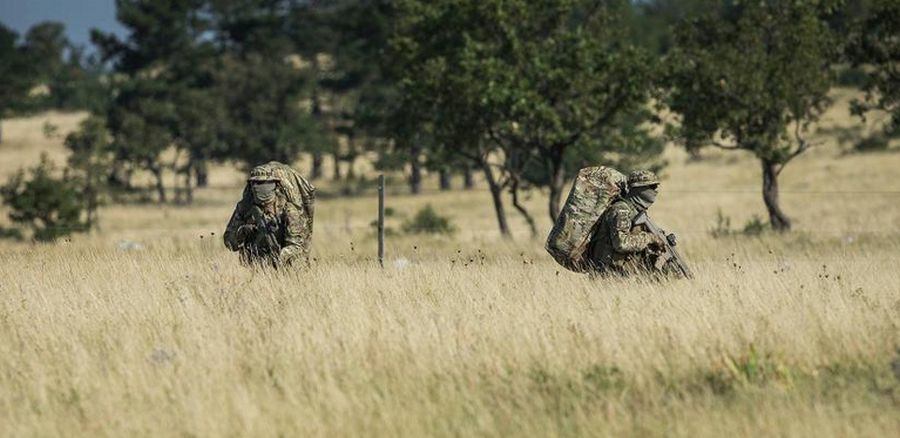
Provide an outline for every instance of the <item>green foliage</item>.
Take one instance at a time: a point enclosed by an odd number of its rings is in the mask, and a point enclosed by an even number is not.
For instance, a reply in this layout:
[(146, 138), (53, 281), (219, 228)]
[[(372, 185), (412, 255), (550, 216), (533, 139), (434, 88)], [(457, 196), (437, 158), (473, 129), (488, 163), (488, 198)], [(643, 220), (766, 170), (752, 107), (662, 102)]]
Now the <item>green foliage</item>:
[(758, 236), (765, 232), (769, 227), (758, 215), (754, 215), (744, 226), (742, 230), (742, 235), (754, 237)]
[(888, 150), (890, 145), (890, 142), (888, 137), (882, 133), (876, 133), (860, 140), (854, 144), (854, 151), (863, 153), (868, 152), (880, 152)]
[(740, 235), (748, 237), (757, 237), (761, 235), (771, 227), (761, 218), (757, 215), (753, 215), (750, 220), (746, 223), (740, 231), (731, 228), (731, 218), (723, 213), (720, 208), (717, 213), (715, 226), (709, 230), (710, 236), (714, 238), (722, 238)]
[(678, 137), (685, 142), (724, 143), (728, 146), (751, 151), (763, 160), (783, 164), (809, 147), (797, 129), (789, 136), (788, 127), (793, 124), (804, 126), (818, 118), (828, 103), (827, 93), (831, 85), (831, 63), (837, 54), (835, 40), (823, 16), (827, 11), (816, 2), (785, 2), (767, 0), (751, 2), (711, 2), (710, 11), (698, 18), (684, 22), (677, 30), (669, 80), (672, 89), (670, 106), (683, 117)]
[(115, 152), (104, 120), (96, 116), (92, 116), (82, 122), (78, 130), (69, 134), (65, 139), (64, 143), (69, 152), (67, 174), (71, 177), (76, 178), (81, 188), (81, 195), (87, 215), (87, 224), (92, 227), (96, 221), (97, 210), (101, 202), (101, 195), (109, 189), (109, 177), (113, 171), (114, 157)]
[(84, 202), (81, 188), (75, 179), (67, 175), (59, 177), (55, 166), (46, 155), (42, 155), (40, 164), (29, 170), (28, 177), (21, 170), (7, 181), (0, 191), (4, 203), (10, 210), (9, 217), (12, 222), (31, 227), (34, 239), (40, 241), (49, 241), (78, 232), (88, 232), (90, 225), (82, 220), (82, 214)]
[(422, 143), (419, 137), (432, 137), (431, 147), (470, 159), (480, 167), (490, 153), (501, 152), (507, 159), (500, 170), (511, 180), (520, 179), (533, 159), (547, 175), (529, 177), (533, 183), (547, 184), (551, 191), (551, 217), (555, 214), (566, 177), (565, 160), (570, 150), (580, 147), (597, 152), (629, 153), (615, 135), (642, 136), (635, 119), (647, 101), (653, 76), (649, 55), (628, 43), (623, 13), (631, 6), (625, 1), (453, 1), (406, 0), (398, 2), (395, 30), (391, 40), (391, 63), (401, 87), (395, 120), (400, 121), (396, 131), (408, 141)]
[(0, 75), (0, 119), (9, 116), (13, 111), (20, 110), (27, 105), (29, 98), (28, 94), (31, 88), (35, 83), (35, 77), (34, 66), (31, 61), (24, 46), (20, 43), (18, 34), (0, 23)]
[(862, 66), (866, 76), (862, 87), (866, 94), (865, 99), (855, 101), (852, 110), (856, 115), (864, 116), (868, 111), (877, 110), (888, 112), (891, 116), (891, 124), (887, 127), (888, 133), (900, 133), (900, 81), (898, 77), (897, 65), (900, 61), (900, 40), (897, 36), (900, 32), (900, 2), (893, 0), (875, 0), (872, 12), (860, 23), (849, 45), (848, 52), (850, 60), (857, 66)]
[(675, 34), (675, 47), (671, 53), (667, 81), (671, 89), (667, 104), (681, 116), (680, 125), (671, 127), (670, 132), (690, 150), (709, 143), (724, 148), (750, 151), (759, 158), (763, 166), (764, 199), (773, 226), (779, 230), (790, 229), (790, 221), (779, 207), (777, 178), (787, 163), (811, 147), (804, 135), (809, 125), (820, 117), (829, 103), (828, 92), (832, 84), (832, 66), (839, 56), (839, 44), (826, 19), (835, 12), (835, 2), (788, 2), (764, 0), (760, 1), (709, 1), (706, 14), (680, 23)]
[(11, 227), (4, 227), (0, 226), (0, 239), (7, 239), (11, 240), (20, 241), (24, 239), (24, 237), (20, 229)]
[(451, 235), (458, 231), (449, 218), (442, 216), (436, 212), (432, 206), (428, 204), (417, 212), (412, 218), (404, 222), (401, 228), (403, 232), (411, 234), (444, 234)]
[[(101, 108), (106, 99), (107, 91), (101, 82), (102, 67), (84, 58), (84, 49), (72, 45), (65, 36), (65, 26), (61, 23), (49, 21), (37, 23), (28, 30), (23, 41), (19, 42), (18, 35), (0, 25), (0, 69), (0, 117), (4, 117), (4, 112), (27, 112), (50, 108), (77, 110), (82, 109), (97, 110)], [(37, 85), (46, 85), (48, 92), (35, 95), (28, 94)]]
[(63, 54), (70, 44), (65, 34), (65, 27), (62, 23), (49, 21), (39, 23), (31, 27), (25, 35), (25, 48), (28, 57), (36, 71), (36, 81), (43, 83), (50, 82), (59, 72), (63, 66)]
[(716, 224), (711, 230), (710, 228), (709, 234), (714, 238), (721, 238), (729, 236), (733, 234), (733, 230), (731, 228), (731, 218), (728, 216), (726, 216), (721, 209), (717, 209)]

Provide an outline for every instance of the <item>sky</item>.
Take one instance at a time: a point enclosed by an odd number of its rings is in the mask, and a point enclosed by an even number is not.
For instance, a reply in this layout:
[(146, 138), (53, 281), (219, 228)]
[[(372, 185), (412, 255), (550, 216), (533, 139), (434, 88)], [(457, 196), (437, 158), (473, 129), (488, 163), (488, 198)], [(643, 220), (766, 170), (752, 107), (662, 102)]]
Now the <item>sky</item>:
[(120, 35), (125, 31), (117, 22), (115, 16), (115, 0), (0, 0), (0, 22), (16, 31), (22, 36), (33, 25), (39, 22), (48, 20), (62, 22), (66, 27), (68, 37), (74, 44), (86, 46), (90, 50), (90, 28), (97, 28), (106, 32), (114, 32)]

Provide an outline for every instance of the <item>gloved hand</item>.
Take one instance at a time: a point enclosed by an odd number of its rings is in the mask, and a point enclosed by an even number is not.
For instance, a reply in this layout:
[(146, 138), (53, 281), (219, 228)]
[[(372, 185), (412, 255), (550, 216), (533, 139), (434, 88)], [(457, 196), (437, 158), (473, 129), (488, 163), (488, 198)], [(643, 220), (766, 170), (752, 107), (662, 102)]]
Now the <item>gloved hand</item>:
[(245, 241), (256, 233), (257, 229), (256, 225), (250, 224), (246, 224), (240, 226), (237, 231), (236, 234), (239, 241)]
[(660, 250), (664, 248), (667, 243), (655, 234), (651, 233), (647, 233), (650, 237), (650, 242), (648, 247), (654, 250)]

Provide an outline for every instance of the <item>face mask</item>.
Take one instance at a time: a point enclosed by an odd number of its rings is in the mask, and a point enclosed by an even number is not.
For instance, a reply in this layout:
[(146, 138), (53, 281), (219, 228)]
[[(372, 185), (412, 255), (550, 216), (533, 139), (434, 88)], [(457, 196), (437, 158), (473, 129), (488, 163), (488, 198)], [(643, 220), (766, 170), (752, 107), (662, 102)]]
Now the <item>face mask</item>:
[(267, 203), (272, 200), (275, 196), (275, 190), (276, 184), (273, 182), (265, 182), (261, 183), (253, 183), (251, 186), (251, 191), (254, 198), (258, 203)]
[(657, 196), (658, 192), (655, 188), (649, 187), (640, 188), (634, 189), (632, 193), (631, 198), (636, 205), (640, 208), (644, 210), (648, 209), (655, 201)]

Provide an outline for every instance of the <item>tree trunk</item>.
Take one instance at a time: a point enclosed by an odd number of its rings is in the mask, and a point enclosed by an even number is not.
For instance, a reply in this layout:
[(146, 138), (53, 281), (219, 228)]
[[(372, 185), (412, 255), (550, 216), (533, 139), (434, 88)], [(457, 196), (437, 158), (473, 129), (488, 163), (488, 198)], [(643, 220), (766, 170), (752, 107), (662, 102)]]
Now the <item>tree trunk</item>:
[(324, 159), (323, 155), (321, 151), (317, 151), (312, 153), (312, 165), (310, 175), (310, 180), (316, 180), (321, 178), (323, 173), (323, 163)]
[(763, 184), (762, 191), (763, 197), (769, 216), (770, 223), (773, 229), (781, 232), (790, 230), (791, 226), (791, 221), (780, 208), (779, 202), (778, 173), (778, 163), (767, 160), (761, 160), (763, 177)]
[(518, 196), (518, 183), (514, 183), (510, 188), (510, 192), (512, 199), (512, 204), (516, 209), (523, 217), (526, 221), (529, 227), (531, 234), (532, 239), (536, 238), (538, 234), (535, 222), (533, 218), (530, 214), (525, 207), (520, 204)]
[(346, 159), (347, 165), (347, 170), (345, 180), (350, 181), (355, 180), (356, 176), (354, 165), (356, 159), (355, 155), (351, 155)]
[(192, 166), (188, 166), (185, 170), (184, 178), (184, 182), (185, 186), (184, 189), (185, 193), (185, 197), (184, 202), (187, 204), (192, 204), (193, 202), (192, 172), (193, 169)]
[(689, 157), (688, 160), (690, 162), (698, 162), (702, 161), (702, 159), (701, 148), (697, 147), (693, 147), (691, 148), (687, 148), (687, 152)]
[(511, 239), (512, 235), (509, 228), (502, 199), (502, 189), (495, 179), (492, 171), (488, 163), (484, 162), (481, 166), (485, 176), (485, 178), (489, 186), (489, 190), (491, 194), (501, 236), (506, 239)]
[(562, 154), (560, 153), (550, 157), (549, 168), (550, 172), (549, 187), (550, 192), (549, 199), (549, 213), (551, 221), (555, 221), (560, 212), (560, 208), (562, 193), (564, 189), (565, 181), (565, 175), (563, 163)]
[(209, 174), (208, 163), (206, 159), (198, 159), (192, 167), (194, 168), (196, 181), (196, 186), (199, 188), (203, 188), (208, 187), (209, 181)]
[(333, 181), (340, 181), (342, 176), (340, 166), (340, 159), (339, 154), (335, 152), (331, 155), (333, 155)]
[(418, 194), (421, 192), (422, 180), (421, 166), (419, 161), (420, 149), (418, 146), (412, 146), (410, 150), (410, 161), (411, 171), (409, 181), (410, 190), (412, 194)]
[(439, 170), (439, 185), (441, 191), (447, 191), (451, 190), (451, 174), (447, 168), (443, 168)]
[(155, 178), (155, 188), (157, 192), (158, 196), (158, 200), (161, 204), (167, 202), (166, 193), (163, 180), (163, 174), (162, 170), (160, 166), (157, 165), (150, 168), (151, 172)]
[(465, 166), (463, 173), (463, 186), (465, 190), (470, 190), (474, 188), (474, 177), (471, 166)]
[(0, 121), (0, 144), (2, 144), (3, 140), (3, 132), (2, 128), (3, 126), (3, 122), (1, 118)]

